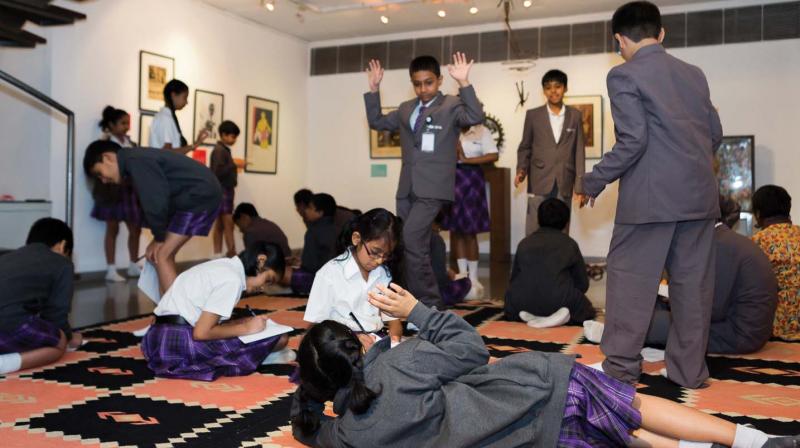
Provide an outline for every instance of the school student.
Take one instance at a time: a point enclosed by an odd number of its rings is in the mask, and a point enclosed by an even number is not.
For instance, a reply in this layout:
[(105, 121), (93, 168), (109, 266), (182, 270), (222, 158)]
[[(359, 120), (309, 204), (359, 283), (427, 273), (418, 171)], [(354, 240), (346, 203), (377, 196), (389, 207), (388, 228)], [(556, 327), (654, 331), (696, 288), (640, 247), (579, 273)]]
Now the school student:
[(73, 246), (73, 235), (71, 229), (62, 221), (52, 218), (42, 218), (34, 223), (29, 232), (25, 246), (0, 257), (0, 374), (51, 364), (63, 356), (68, 346), (73, 349), (81, 345), (81, 334), (72, 331), (68, 321), (72, 298), (74, 269), (70, 259)]
[(314, 274), (326, 263), (336, 255), (337, 234), (334, 219), (336, 208), (336, 203), (333, 197), (325, 193), (319, 193), (314, 195), (305, 211), (305, 216), (308, 223), (308, 227), (304, 239), (304, 245), (301, 257), (301, 269), (309, 273)]
[(347, 247), (342, 254), (326, 263), (315, 275), (303, 320), (314, 323), (329, 320), (334, 320), (348, 326), (354, 331), (369, 333), (378, 333), (383, 331), (385, 321), (388, 326), (388, 334), (394, 342), (399, 342), (402, 335), (402, 325), (400, 321), (383, 314), (375, 307), (369, 303), (367, 293), (380, 285), (388, 285), (402, 264), (401, 224), (393, 214), (384, 209), (379, 208), (371, 210), (352, 221), (350, 229), (342, 234), (342, 246)]
[(219, 212), (222, 195), (222, 189), (214, 174), (205, 166), (189, 158), (173, 152), (133, 148), (122, 148), (111, 141), (95, 141), (87, 148), (84, 158), (84, 169), (87, 175), (98, 179), (104, 183), (120, 184), (125, 181), (130, 181), (136, 189), (145, 218), (154, 238), (145, 251), (146, 258), (154, 264), (158, 274), (161, 292), (167, 291), (177, 275), (175, 264), (175, 255), (190, 238), (197, 235), (206, 236)]
[[(257, 242), (238, 255), (209, 261), (193, 267), (179, 275), (169, 290), (164, 294), (154, 312), (156, 319), (142, 340), (142, 351), (151, 370), (159, 377), (212, 381), (220, 376), (239, 376), (251, 374), (264, 361), (285, 363), (294, 360), (294, 352), (285, 348), (288, 338), (286, 334), (248, 343), (243, 342), (237, 337), (258, 333), (265, 329), (267, 317), (256, 315), (231, 321), (232, 312), (244, 291), (252, 292), (260, 290), (264, 285), (275, 282), (283, 273), (284, 259), (277, 245)], [(266, 358), (273, 351), (272, 359)]]
[(225, 120), (219, 125), (218, 132), (220, 137), (211, 154), (210, 168), (219, 181), (223, 191), (223, 197), (220, 212), (213, 230), (213, 242), (214, 258), (220, 258), (222, 254), (222, 241), (224, 237), (227, 248), (226, 256), (230, 257), (236, 254), (233, 230), (234, 223), (232, 218), (234, 199), (234, 194), (238, 179), (238, 168), (233, 159), (230, 146), (234, 145), (240, 133), (239, 127), (231, 121)]
[[(551, 447), (606, 448), (628, 446), (676, 447), (699, 446), (685, 441), (713, 442), (734, 448), (791, 447), (800, 441), (800, 436), (772, 438), (754, 428), (735, 424), (669, 400), (638, 393), (633, 385), (623, 383), (601, 372), (574, 362), (574, 357), (555, 353), (530, 352), (513, 354), (489, 365), (489, 354), (478, 331), (454, 313), (435, 311), (418, 302), (411, 293), (393, 284), (388, 288), (380, 288), (380, 294), (370, 293), (370, 302), (387, 314), (406, 319), (420, 328), (419, 335), (390, 349), (388, 341), (375, 342), (354, 333), (348, 326), (329, 320), (312, 326), (303, 337), (298, 352), (300, 386), (294, 396), (291, 413), (294, 438), (307, 445), (317, 447)], [(333, 418), (323, 414), (326, 401), (333, 401)]]
[(254, 205), (250, 203), (244, 202), (237, 205), (233, 213), (233, 220), (235, 224), (242, 233), (245, 248), (258, 241), (277, 244), (280, 247), (285, 258), (290, 259), (292, 255), (287, 236), (277, 224), (259, 215)]
[(722, 129), (717, 112), (711, 102), (707, 80), (701, 70), (666, 53), (662, 43), (664, 36), (659, 9), (652, 3), (642, 1), (623, 4), (612, 16), (612, 30), (625, 63), (609, 71), (607, 82), (615, 126), (616, 144), (583, 180), (583, 194), (580, 198), (581, 207), (592, 203), (607, 185), (619, 179), (619, 196), (608, 260), (606, 319), (608, 331), (604, 331), (601, 348), (606, 357), (603, 366), (605, 372), (626, 382), (635, 383), (641, 374), (641, 351), (653, 311), (662, 272), (665, 268), (671, 280), (672, 323), (665, 358), (668, 379), (690, 389), (700, 387), (709, 375), (705, 360), (714, 290), (714, 224), (719, 215), (718, 188), (712, 165), (715, 151), (721, 141)]
[[(347, 228), (351, 220), (356, 216), (361, 214), (360, 210), (348, 208), (337, 204), (335, 213), (333, 218), (337, 236), (341, 234), (343, 230)], [(311, 190), (305, 189), (300, 189), (294, 195), (294, 201), (296, 210), (303, 220), (304, 223), (307, 227), (309, 223), (305, 215), (306, 211), (309, 207), (314, 194)]]
[(570, 209), (562, 200), (550, 198), (542, 202), (537, 211), (538, 217), (539, 229), (526, 237), (519, 243), (514, 260), (509, 286), (505, 298), (505, 314), (507, 319), (525, 321), (530, 327), (541, 328), (560, 326), (569, 322), (580, 324), (595, 317), (596, 313), (591, 303), (585, 294), (589, 287), (589, 280), (583, 256), (577, 243), (563, 231), (569, 225)]
[(550, 70), (542, 77), (542, 88), (547, 101), (545, 105), (527, 111), (525, 119), (522, 139), (518, 149), (517, 174), (514, 180), (515, 188), (528, 178), (528, 202), (526, 224), (526, 236), (538, 230), (537, 213), (539, 205), (547, 198), (558, 198), (570, 207), (573, 193), (580, 194), (584, 190), (581, 183), (585, 168), (585, 137), (583, 133), (583, 120), (581, 111), (573, 107), (565, 105), (563, 101), (568, 85), (568, 76), (560, 70)]
[(459, 86), (459, 96), (443, 95), (439, 90), (443, 80), (438, 60), (431, 56), (420, 56), (411, 61), (409, 73), (416, 97), (401, 104), (398, 109), (387, 114), (382, 113), (379, 89), (385, 71), (378, 60), (370, 60), (368, 74), (369, 92), (364, 94), (367, 118), (370, 128), (380, 131), (399, 131), (402, 150), (402, 165), (396, 198), (397, 215), (404, 220), (404, 235), (407, 281), (409, 289), (429, 306), (443, 306), (441, 296), (431, 264), (430, 249), (431, 225), (444, 204), (454, 200), (455, 176), (457, 157), (456, 144), (462, 128), (482, 123), (484, 119), (483, 109), (468, 78), (472, 63), (461, 53), (455, 53), (453, 64), (448, 66), (448, 71)]
[[(115, 262), (116, 254), (116, 239), (119, 232), (119, 221), (125, 222), (128, 232), (128, 239), (127, 243), (130, 261), (127, 271), (128, 277), (138, 277), (141, 272), (137, 264), (139, 256), (139, 243), (142, 219), (138, 198), (132, 186), (128, 182), (121, 185), (111, 185), (93, 181), (92, 195), (95, 203), (91, 213), (92, 218), (105, 222), (106, 226), (104, 245), (107, 267), (105, 281), (121, 282), (126, 280), (117, 271)], [(136, 145), (127, 135), (130, 128), (130, 115), (123, 110), (108, 106), (103, 111), (99, 125), (104, 134), (105, 138), (118, 144), (122, 147), (135, 147)]]
[(440, 234), (441, 228), (441, 224), (444, 219), (444, 214), (440, 212), (437, 216), (433, 224), (433, 230), (431, 238), (431, 256), (432, 268), (434, 272), (443, 302), (449, 307), (465, 300), (475, 300), (480, 299), (483, 295), (483, 290), (476, 288), (470, 277), (463, 274), (459, 278), (448, 266), (445, 241)]
[(201, 129), (193, 145), (189, 145), (183, 134), (175, 111), (182, 110), (188, 103), (189, 87), (180, 80), (173, 79), (166, 84), (163, 90), (165, 105), (154, 117), (151, 125), (148, 146), (153, 148), (168, 149), (181, 154), (185, 154), (192, 151), (207, 138), (208, 132), (205, 128)]
[(293, 196), (293, 200), (295, 205), (295, 209), (298, 214), (301, 218), (306, 226), (307, 228), (308, 224), (305, 215), (305, 211), (309, 206), (314, 194), (311, 190), (304, 188), (295, 192)]

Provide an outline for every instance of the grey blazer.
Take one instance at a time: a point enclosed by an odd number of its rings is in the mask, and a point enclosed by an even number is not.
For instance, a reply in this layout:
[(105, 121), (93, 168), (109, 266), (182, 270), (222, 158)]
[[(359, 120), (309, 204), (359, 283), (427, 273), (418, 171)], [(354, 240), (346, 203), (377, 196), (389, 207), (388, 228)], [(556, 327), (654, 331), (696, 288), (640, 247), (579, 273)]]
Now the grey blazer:
[(584, 192), (596, 198), (608, 184), (620, 178), (616, 224), (635, 224), (710, 219), (719, 218), (718, 187), (712, 166), (714, 154), (721, 141), (722, 129), (719, 117), (711, 102), (707, 80), (700, 69), (667, 54), (662, 46), (655, 44), (639, 49), (630, 61), (615, 67), (608, 73), (607, 84), (615, 126), (616, 144), (583, 180)]
[[(419, 100), (415, 98), (401, 104), (398, 109), (385, 115), (381, 112), (381, 102), (379, 93), (368, 92), (364, 94), (367, 118), (370, 128), (381, 131), (395, 131), (399, 129), (402, 152), (402, 165), (396, 199), (407, 198), (412, 192), (416, 197), (438, 199), (450, 201), (454, 200), (455, 174), (457, 159), (456, 143), (459, 137), (461, 128), (483, 123), (484, 112), (472, 86), (459, 89), (459, 96), (455, 96), (440, 94), (432, 105), (423, 112), (423, 123), (415, 133), (411, 130), (410, 117)], [(427, 130), (435, 133), (434, 152), (421, 152), (422, 134)]]
[(566, 106), (564, 123), (558, 143), (551, 128), (547, 104), (527, 111), (525, 119), (522, 139), (518, 149), (517, 171), (523, 170), (528, 177), (528, 194), (545, 195), (552, 191), (554, 183), (557, 183), (559, 195), (563, 197), (571, 197), (573, 192), (582, 193), (582, 180), (585, 170), (584, 138), (582, 124), (582, 112), (572, 107)]

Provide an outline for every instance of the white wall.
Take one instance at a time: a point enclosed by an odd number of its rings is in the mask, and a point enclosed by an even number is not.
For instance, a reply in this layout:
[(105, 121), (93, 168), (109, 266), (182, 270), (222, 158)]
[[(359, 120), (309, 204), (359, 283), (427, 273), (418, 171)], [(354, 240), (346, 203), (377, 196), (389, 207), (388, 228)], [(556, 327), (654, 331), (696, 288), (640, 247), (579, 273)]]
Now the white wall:
[[(138, 97), (139, 51), (145, 50), (174, 57), (176, 61), (176, 77), (191, 86), (190, 103), (178, 116), (187, 139), (192, 138), (194, 88), (222, 92), (225, 96), (224, 118), (234, 120), (243, 130), (245, 125), (245, 96), (251, 95), (272, 99), (280, 103), (278, 175), (240, 174), (237, 201), (253, 201), (262, 215), (274, 220), (285, 229), (293, 246), (302, 245), (302, 226), (294, 211), (291, 193), (303, 185), (306, 172), (306, 140), (308, 49), (306, 42), (278, 33), (223, 12), (196, 0), (124, 0), (79, 3), (59, 2), (62, 6), (81, 11), (88, 16), (87, 20), (71, 26), (52, 29), (47, 47), (51, 55), (47, 69), (52, 71), (50, 90), (54, 98), (76, 112), (77, 138), (75, 203), (76, 265), (80, 272), (99, 270), (105, 266), (102, 244), (104, 224), (88, 217), (93, 203), (81, 165), (85, 147), (100, 135), (96, 124), (104, 106), (110, 104), (132, 113), (131, 138), (138, 140)], [(64, 121), (56, 117), (51, 125), (50, 190), (55, 216), (63, 216), (64, 202)], [(207, 258), (211, 253), (211, 238), (195, 238), (179, 253), (179, 260)], [(126, 232), (122, 231), (117, 242), (117, 264), (127, 266)], [(242, 138), (233, 148), (234, 157), (245, 157)]]
[[(796, 196), (800, 196), (800, 179), (796, 174), (800, 161), (794, 129), (800, 119), (796, 106), (800, 101), (800, 89), (796, 85), (800, 75), (800, 39), (670, 50), (672, 54), (702, 68), (708, 77), (713, 101), (719, 110), (726, 135), (756, 135), (756, 186), (771, 183), (782, 185)], [(365, 75), (357, 73), (311, 77), (309, 81), (309, 123), (315, 131), (309, 133), (309, 180), (311, 189), (329, 191), (342, 203), (364, 209), (381, 205), (393, 209), (394, 197), (400, 166), (399, 160), (385, 161), (370, 160), (368, 134), (362, 96), (367, 87)], [(536, 107), (544, 102), (539, 85), (542, 76), (548, 69), (559, 68), (569, 75), (569, 95), (603, 95), (605, 103), (605, 151), (613, 145), (613, 127), (605, 82), (606, 73), (623, 59), (611, 54), (540, 59), (530, 71), (522, 73), (507, 71), (501, 63), (475, 64), (470, 77), (487, 112), (499, 117), (506, 131), (507, 143), (497, 165), (514, 169), (524, 118), (524, 110), (515, 110), (517, 99), (515, 81), (523, 80), (531, 94), (526, 108)], [(606, 256), (611, 236), (617, 196), (615, 183), (600, 196), (594, 209), (573, 210), (571, 234), (579, 243), (585, 256)], [(381, 89), (383, 105), (394, 106), (414, 95), (405, 70), (386, 71)], [(523, 237), (526, 205), (525, 189), (512, 192), (512, 252)], [(530, 26), (598, 20), (602, 15), (525, 23)], [(388, 163), (389, 177), (376, 179), (368, 178), (371, 163)], [(481, 27), (440, 30), (426, 34), (437, 35), (455, 34), (486, 29)], [(446, 81), (442, 89), (446, 93), (456, 93), (456, 84), (445, 74)], [(346, 41), (314, 43), (314, 46), (325, 46)], [(800, 219), (800, 207), (795, 207), (794, 216)], [(488, 244), (482, 243), (481, 251), (488, 251)], [(690, 9), (675, 7), (678, 12)], [(593, 164), (587, 161), (587, 171)], [(369, 40), (383, 40), (385, 36)]]

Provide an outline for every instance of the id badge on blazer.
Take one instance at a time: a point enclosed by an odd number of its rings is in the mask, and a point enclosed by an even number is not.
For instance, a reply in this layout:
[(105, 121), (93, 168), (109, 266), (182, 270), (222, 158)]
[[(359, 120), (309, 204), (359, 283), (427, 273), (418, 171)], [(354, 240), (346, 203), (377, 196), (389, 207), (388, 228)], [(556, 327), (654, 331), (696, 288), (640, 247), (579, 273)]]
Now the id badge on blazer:
[(434, 152), (435, 146), (435, 134), (431, 132), (426, 132), (422, 134), (421, 151), (424, 152)]

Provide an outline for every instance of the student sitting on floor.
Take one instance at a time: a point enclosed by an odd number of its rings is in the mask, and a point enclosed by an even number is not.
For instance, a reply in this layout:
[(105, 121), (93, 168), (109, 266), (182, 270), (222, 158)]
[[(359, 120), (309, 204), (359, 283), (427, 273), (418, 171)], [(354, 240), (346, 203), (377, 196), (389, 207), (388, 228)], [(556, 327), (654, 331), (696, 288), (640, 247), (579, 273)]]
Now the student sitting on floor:
[[(713, 442), (736, 448), (789, 447), (800, 440), (800, 436), (769, 439), (762, 431), (720, 419), (678, 403), (636, 392), (636, 388), (575, 362), (573, 356), (554, 353), (529, 352), (513, 354), (487, 366), (489, 354), (480, 335), (471, 325), (453, 313), (436, 311), (419, 302), (408, 292), (394, 284), (378, 293), (370, 293), (370, 303), (396, 318), (406, 318), (420, 328), (418, 337), (405, 341), (389, 351), (388, 341), (375, 342), (352, 331), (348, 326), (329, 320), (315, 325), (306, 332), (298, 351), (300, 387), (296, 390), (291, 411), (294, 438), (307, 445), (317, 447), (566, 447), (595, 448), (627, 446), (686, 447), (679, 439)], [(334, 418), (323, 415), (326, 401), (333, 401)]]
[(400, 321), (380, 313), (378, 309), (368, 303), (367, 293), (380, 285), (388, 285), (394, 276), (399, 277), (402, 264), (403, 251), (401, 238), (402, 226), (399, 219), (385, 209), (376, 208), (351, 221), (350, 228), (342, 234), (341, 245), (346, 250), (338, 257), (331, 260), (320, 269), (315, 277), (303, 320), (310, 322), (319, 322), (330, 319), (345, 324), (354, 331), (377, 333), (383, 330), (384, 322), (388, 322), (389, 334), (393, 342), (399, 342), (402, 335), (402, 325)]
[(265, 329), (267, 317), (255, 316), (229, 321), (243, 291), (253, 292), (278, 279), (283, 273), (284, 259), (278, 246), (267, 243), (255, 243), (237, 256), (212, 260), (193, 267), (179, 275), (172, 286), (161, 299), (154, 312), (156, 319), (142, 340), (142, 351), (148, 363), (148, 367), (161, 377), (211, 381), (220, 376), (239, 376), (251, 374), (261, 363), (284, 363), (294, 361), (294, 352), (285, 348), (288, 340), (287, 335), (276, 336), (245, 344), (237, 337), (258, 333)]
[(70, 260), (73, 244), (72, 230), (62, 221), (52, 218), (42, 218), (34, 223), (29, 232), (25, 246), (0, 257), (0, 374), (51, 364), (63, 356), (67, 347), (74, 349), (81, 345), (81, 334), (72, 331), (68, 322), (73, 290), (73, 266)]
[[(305, 225), (308, 226), (310, 222), (306, 215), (306, 211), (308, 210), (315, 195), (311, 190), (305, 188), (297, 191), (294, 195), (294, 201), (296, 210), (303, 220)], [(340, 235), (352, 219), (356, 216), (361, 215), (361, 211), (356, 209), (350, 209), (337, 204), (333, 219), (336, 229), (337, 236)]]
[(260, 216), (253, 204), (244, 202), (237, 205), (233, 213), (233, 221), (243, 235), (243, 241), (246, 248), (255, 242), (260, 241), (278, 245), (287, 261), (292, 257), (292, 253), (288, 243), (288, 238), (281, 228), (275, 223), (267, 219)]
[[(292, 270), (290, 282), (293, 292), (300, 294), (309, 294), (313, 282), (314, 276), (319, 269), (336, 255), (336, 243), (339, 235), (336, 230), (333, 218), (336, 211), (336, 203), (333, 197), (324, 193), (314, 194), (304, 213), (308, 227), (305, 234), (303, 251), (302, 251), (300, 267)], [(281, 284), (286, 284), (285, 279)]]
[(431, 237), (431, 258), (432, 268), (437, 281), (442, 299), (445, 305), (451, 306), (465, 300), (474, 300), (479, 296), (477, 288), (473, 288), (473, 284), (470, 278), (466, 274), (461, 278), (457, 278), (455, 272), (448, 267), (448, 262), (446, 254), (446, 246), (444, 240), (440, 234), (441, 228), (441, 224), (444, 218), (444, 213), (440, 212), (437, 216), (432, 226), (433, 230)]
[(307, 228), (308, 224), (306, 220), (305, 211), (309, 206), (312, 199), (314, 195), (312, 191), (306, 188), (304, 188), (295, 192), (293, 199), (295, 205), (295, 209), (298, 214), (301, 218), (306, 226)]
[(513, 264), (509, 287), (505, 299), (505, 319), (526, 321), (530, 327), (543, 328), (563, 325), (569, 322), (580, 324), (595, 317), (595, 311), (585, 294), (589, 286), (589, 281), (583, 257), (577, 243), (563, 232), (569, 222), (570, 211), (567, 205), (554, 197), (544, 201), (539, 207), (538, 212), (539, 230), (528, 236), (519, 243)]

